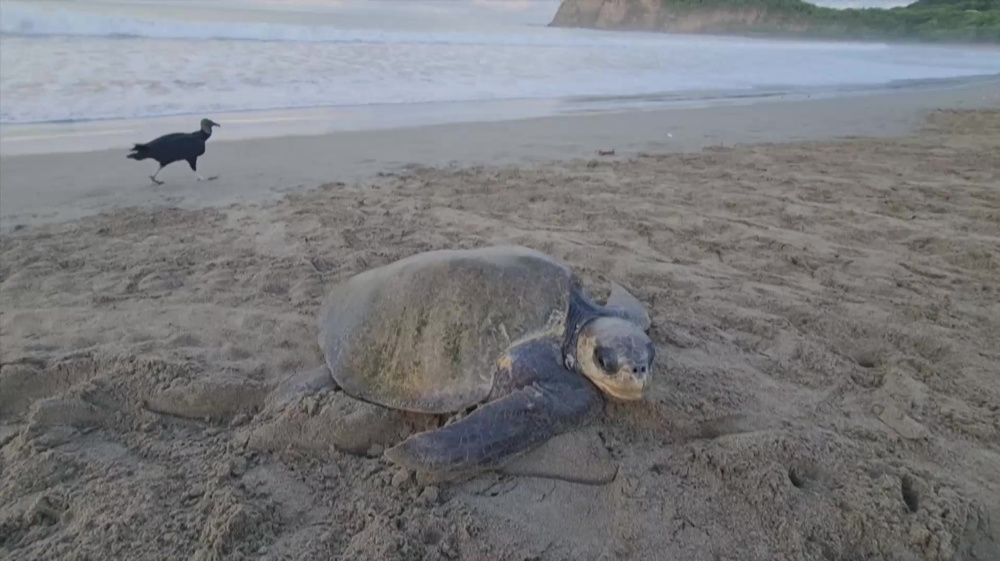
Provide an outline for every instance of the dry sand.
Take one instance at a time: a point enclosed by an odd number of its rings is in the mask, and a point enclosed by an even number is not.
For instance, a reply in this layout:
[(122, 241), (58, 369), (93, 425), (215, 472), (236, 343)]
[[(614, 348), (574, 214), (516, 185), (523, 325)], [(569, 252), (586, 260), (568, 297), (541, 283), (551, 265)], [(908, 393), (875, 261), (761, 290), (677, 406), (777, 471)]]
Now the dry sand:
[[(27, 227), (2, 236), (2, 368), (0, 382), (0, 558), (22, 560), (311, 559), (657, 559), (712, 560), (995, 559), (1000, 557), (1000, 303), (1000, 110), (935, 112), (920, 131), (902, 138), (841, 140), (712, 148), (696, 153), (457, 168), (413, 167), (357, 183), (333, 183), (257, 203), (215, 208), (125, 209), (68, 222)], [(253, 437), (274, 422), (275, 410), (262, 413), (269, 390), (285, 376), (321, 365), (313, 321), (325, 287), (359, 271), (429, 249), (517, 243), (548, 252), (578, 269), (592, 294), (603, 299), (611, 279), (623, 283), (650, 307), (658, 353), (655, 381), (646, 403), (608, 404), (604, 416), (590, 428), (619, 469), (608, 485), (582, 485), (549, 478), (489, 474), (458, 484), (427, 485), (381, 460), (378, 445), (357, 456), (331, 449), (320, 431), (313, 449)], [(316, 428), (313, 418), (335, 423), (336, 394), (291, 401), (277, 416)]]

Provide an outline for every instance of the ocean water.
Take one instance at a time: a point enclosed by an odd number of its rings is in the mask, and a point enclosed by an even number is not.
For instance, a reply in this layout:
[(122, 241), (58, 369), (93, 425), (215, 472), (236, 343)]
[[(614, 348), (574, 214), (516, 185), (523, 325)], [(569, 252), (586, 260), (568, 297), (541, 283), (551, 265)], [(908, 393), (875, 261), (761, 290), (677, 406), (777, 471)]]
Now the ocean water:
[(708, 95), (714, 99), (805, 91), (834, 91), (906, 81), (1000, 74), (1000, 49), (848, 43), (750, 40), (737, 38), (610, 32), (546, 27), (559, 4), (551, 0), (371, 0), (33, 1), (4, 0), (0, 5), (0, 124), (58, 122), (314, 107), (346, 107), (392, 105), (394, 109), (438, 103), (540, 99), (563, 100), (568, 104), (628, 98), (662, 102)]

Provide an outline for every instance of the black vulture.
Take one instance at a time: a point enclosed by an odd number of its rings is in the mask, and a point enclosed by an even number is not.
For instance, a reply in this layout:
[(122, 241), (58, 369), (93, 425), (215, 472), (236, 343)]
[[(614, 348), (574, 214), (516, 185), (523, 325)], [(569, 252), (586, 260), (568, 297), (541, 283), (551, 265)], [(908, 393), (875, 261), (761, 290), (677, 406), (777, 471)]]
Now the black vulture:
[[(201, 120), (201, 130), (191, 133), (173, 133), (162, 136), (144, 144), (135, 144), (127, 158), (136, 160), (153, 159), (157, 161), (161, 167), (150, 177), (155, 184), (164, 184), (155, 177), (163, 168), (171, 163), (186, 160), (199, 181), (205, 180), (197, 171), (197, 158), (205, 153), (206, 141), (212, 136), (212, 127), (222, 126), (207, 118)], [(214, 175), (208, 180), (217, 179)]]

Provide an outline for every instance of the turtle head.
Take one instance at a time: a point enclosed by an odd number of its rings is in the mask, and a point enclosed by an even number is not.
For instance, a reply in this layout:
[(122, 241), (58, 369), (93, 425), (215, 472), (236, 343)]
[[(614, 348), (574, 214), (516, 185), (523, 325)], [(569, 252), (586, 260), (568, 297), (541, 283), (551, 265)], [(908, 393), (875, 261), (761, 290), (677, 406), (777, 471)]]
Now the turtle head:
[(655, 346), (640, 325), (623, 318), (606, 316), (591, 320), (579, 333), (576, 346), (576, 361), (579, 371), (607, 395), (624, 400), (637, 400), (642, 398), (644, 389), (651, 375), (652, 364), (655, 357)]

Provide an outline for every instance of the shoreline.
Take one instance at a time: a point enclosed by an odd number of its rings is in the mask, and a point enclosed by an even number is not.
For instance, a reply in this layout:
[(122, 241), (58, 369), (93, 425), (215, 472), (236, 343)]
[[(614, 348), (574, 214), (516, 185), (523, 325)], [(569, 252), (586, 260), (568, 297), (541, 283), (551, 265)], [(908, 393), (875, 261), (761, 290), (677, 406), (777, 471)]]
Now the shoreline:
[[(873, 95), (994, 85), (1000, 88), (1000, 74), (976, 74), (964, 76), (894, 80), (882, 83), (851, 83), (815, 86), (778, 85), (743, 89), (687, 90), (642, 93), (627, 95), (580, 95), (555, 98), (523, 98), (492, 100), (458, 100), (433, 102), (225, 110), (201, 113), (190, 112), (133, 117), (0, 123), (0, 158), (36, 154), (58, 154), (127, 148), (138, 138), (152, 138), (167, 130), (186, 130), (190, 123), (210, 114), (237, 127), (229, 127), (218, 141), (236, 141), (294, 136), (321, 136), (334, 133), (397, 130), (417, 127), (499, 122), (590, 114), (612, 114), (639, 111), (668, 111), (814, 99), (856, 98)], [(89, 143), (81, 142), (89, 134)]]
[[(855, 136), (893, 136), (909, 133), (927, 112), (935, 109), (1000, 107), (1000, 84), (997, 80), (942, 88), (910, 88), (863, 95), (801, 100), (760, 100), (747, 104), (551, 116), (515, 120), (459, 123), (392, 129), (226, 140), (225, 122), (198, 163), (202, 175), (222, 175), (216, 182), (197, 183), (187, 167), (175, 163), (160, 174), (167, 184), (153, 188), (147, 180), (156, 164), (139, 165), (125, 159), (126, 147), (88, 152), (0, 156), (0, 191), (3, 199), (0, 232), (35, 224), (64, 221), (124, 207), (173, 206), (183, 208), (199, 208), (265, 200), (335, 182), (351, 183), (408, 166), (490, 165), (523, 164), (597, 157), (596, 151), (614, 149), (618, 159), (640, 154), (696, 151), (708, 146), (827, 139)], [(149, 140), (143, 135), (131, 141)]]

